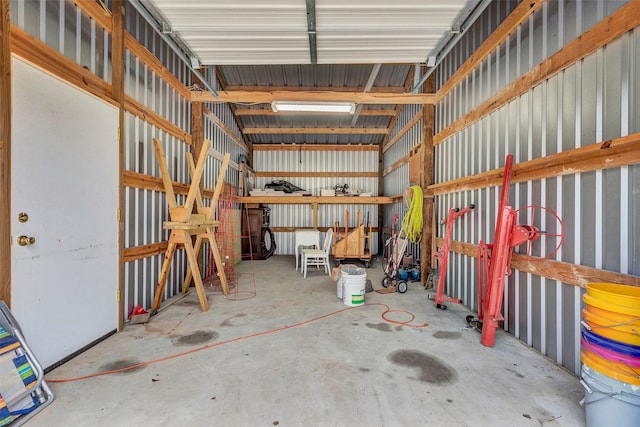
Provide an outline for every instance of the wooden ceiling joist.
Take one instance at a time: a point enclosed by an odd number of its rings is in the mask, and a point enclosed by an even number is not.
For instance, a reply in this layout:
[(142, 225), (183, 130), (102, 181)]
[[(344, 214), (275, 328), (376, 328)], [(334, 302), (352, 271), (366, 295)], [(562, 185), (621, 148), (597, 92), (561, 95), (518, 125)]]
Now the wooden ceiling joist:
[(378, 145), (340, 144), (286, 144), (254, 144), (253, 147), (254, 151), (373, 151), (377, 152), (379, 150)]
[[(335, 92), (364, 92), (365, 86), (281, 86), (270, 86), (266, 85), (258, 86), (236, 85), (227, 85), (224, 90), (231, 91), (258, 91), (263, 92), (280, 91), (303, 92), (322, 92), (326, 91)], [(389, 86), (379, 87), (372, 87), (369, 92), (380, 93), (404, 93), (405, 91), (404, 87), (394, 86)]]
[(269, 128), (243, 128), (243, 134), (262, 134), (266, 135), (271, 134), (337, 134), (348, 135), (352, 134), (385, 135), (389, 132), (387, 128), (279, 128), (271, 127)]
[(191, 102), (213, 102), (266, 104), (275, 101), (333, 102), (353, 102), (357, 104), (418, 104), (436, 104), (436, 94), (389, 93), (338, 92), (334, 91), (219, 91), (216, 96), (209, 92), (201, 91), (191, 91)]
[[(275, 112), (268, 108), (252, 109), (242, 108), (237, 108), (234, 113), (238, 116), (329, 116), (338, 114), (340, 113), (303, 112)], [(359, 116), (395, 116), (396, 111), (391, 109), (362, 109)]]

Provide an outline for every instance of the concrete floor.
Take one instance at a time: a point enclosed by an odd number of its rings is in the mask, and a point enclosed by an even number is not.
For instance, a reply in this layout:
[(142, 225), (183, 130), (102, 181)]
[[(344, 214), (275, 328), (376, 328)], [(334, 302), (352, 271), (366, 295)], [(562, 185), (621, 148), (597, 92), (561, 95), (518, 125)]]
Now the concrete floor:
[[(132, 325), (46, 375), (55, 394), (54, 402), (29, 422), (30, 427), (67, 425), (106, 426), (424, 426), (581, 426), (585, 424), (584, 408), (578, 404), (584, 393), (577, 378), (502, 331), (497, 332), (495, 348), (479, 345), (480, 333), (466, 328), (466, 308), (452, 303), (446, 311), (436, 309), (419, 283), (413, 283), (406, 294), (366, 294), (367, 306), (349, 309), (336, 296), (336, 283), (322, 273), (312, 269), (305, 280), (295, 269), (292, 256), (275, 256), (265, 261), (243, 262), (236, 268), (244, 272), (235, 301), (225, 297), (214, 288), (207, 288), (210, 311), (201, 313), (195, 291), (168, 304), (145, 325)], [(416, 328), (389, 323), (382, 318), (384, 304), (395, 310), (407, 310), (415, 315), (414, 324), (429, 323), (428, 327)], [(69, 379), (139, 363), (183, 355), (123, 372), (73, 382), (53, 383), (52, 379)], [(367, 272), (376, 290), (381, 288), (382, 268), (377, 260)], [(410, 320), (406, 313), (392, 311), (386, 317), (400, 321)], [(255, 298), (243, 291), (253, 292), (255, 279)], [(310, 323), (299, 323), (327, 315)]]

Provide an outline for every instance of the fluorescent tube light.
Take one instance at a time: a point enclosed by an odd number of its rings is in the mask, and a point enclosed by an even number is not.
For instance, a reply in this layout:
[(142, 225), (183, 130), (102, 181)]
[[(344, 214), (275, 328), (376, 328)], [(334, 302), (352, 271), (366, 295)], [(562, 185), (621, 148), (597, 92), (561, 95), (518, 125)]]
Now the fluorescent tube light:
[(302, 101), (298, 102), (290, 101), (273, 101), (271, 105), (274, 112), (322, 112), (343, 113), (354, 114), (355, 110), (355, 103), (351, 102), (308, 102)]

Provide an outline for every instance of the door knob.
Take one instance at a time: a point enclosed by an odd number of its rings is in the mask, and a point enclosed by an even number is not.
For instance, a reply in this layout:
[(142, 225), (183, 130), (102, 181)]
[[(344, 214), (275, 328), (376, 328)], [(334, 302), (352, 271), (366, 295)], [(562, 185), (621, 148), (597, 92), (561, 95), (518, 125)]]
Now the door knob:
[(34, 244), (36, 241), (35, 237), (31, 237), (23, 235), (22, 235), (17, 238), (17, 242), (19, 246), (25, 246)]

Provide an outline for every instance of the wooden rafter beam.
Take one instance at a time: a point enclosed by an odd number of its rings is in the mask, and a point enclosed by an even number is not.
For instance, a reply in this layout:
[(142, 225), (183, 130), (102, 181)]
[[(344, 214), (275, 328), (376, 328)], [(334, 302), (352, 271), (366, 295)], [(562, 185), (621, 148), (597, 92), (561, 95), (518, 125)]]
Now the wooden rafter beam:
[(440, 101), (483, 61), (486, 56), (493, 52), (497, 46), (503, 42), (510, 34), (536, 10), (541, 7), (545, 0), (523, 0), (491, 34), (467, 59), (446, 82), (437, 92), (438, 100)]
[(366, 145), (344, 144), (254, 144), (254, 151), (377, 151), (379, 150), (378, 145)]
[(265, 135), (282, 134), (339, 134), (346, 135), (355, 134), (378, 135), (385, 135), (388, 133), (388, 129), (384, 128), (283, 128), (270, 127), (266, 128), (243, 128), (243, 134), (261, 134)]
[(491, 97), (487, 99), (472, 110), (452, 123), (433, 137), (435, 146), (447, 138), (495, 111), (509, 102), (582, 59), (599, 48), (617, 39), (625, 33), (640, 25), (640, 0), (631, 0), (630, 2), (622, 6), (615, 12), (595, 25), (556, 53), (549, 57)]
[(204, 106), (203, 109), (203, 113), (205, 117), (218, 127), (228, 136), (234, 141), (242, 148), (248, 152), (248, 148), (244, 141), (234, 134), (234, 132), (223, 123), (222, 120), (217, 117), (211, 110)]
[(325, 178), (337, 177), (346, 178), (378, 178), (378, 172), (346, 172), (342, 171), (322, 172), (300, 172), (278, 171), (260, 171), (253, 174), (257, 177), (302, 177), (306, 178), (310, 177)]
[[(541, 259), (529, 260), (516, 254), (514, 254), (510, 264), (511, 268), (564, 283), (575, 286), (584, 287), (589, 283), (599, 282), (618, 283), (633, 286), (640, 286), (640, 277), (579, 265), (548, 259)], [(451, 241), (450, 247), (450, 251), (471, 257), (477, 258), (478, 246), (473, 244), (455, 241)], [(437, 244), (441, 247), (444, 243), (444, 238), (436, 238)]]
[[(314, 116), (332, 116), (340, 113), (330, 113), (308, 112), (275, 112), (270, 109), (261, 108), (257, 109), (237, 108), (234, 113), (238, 116)], [(395, 116), (395, 110), (389, 109), (362, 109), (359, 116)]]
[[(512, 167), (511, 183), (524, 182), (546, 178), (560, 176), (640, 163), (640, 132), (627, 136), (558, 153), (516, 164)], [(430, 186), (435, 195), (447, 194), (455, 192), (466, 191), (500, 185), (503, 179), (504, 168), (498, 168), (478, 174), (441, 183)]]
[[(321, 92), (325, 91), (336, 92), (363, 92), (366, 86), (269, 86), (265, 85), (259, 86), (237, 85), (227, 85), (224, 90), (231, 91), (252, 91), (265, 92), (276, 91), (299, 92)], [(406, 92), (405, 88), (397, 86), (373, 86), (369, 92), (382, 93), (402, 93)]]
[(436, 94), (389, 93), (338, 92), (334, 91), (219, 91), (215, 97), (211, 92), (200, 91), (191, 91), (191, 102), (216, 102), (239, 103), (270, 103), (274, 101), (296, 101), (319, 102), (353, 102), (358, 104), (436, 104)]

